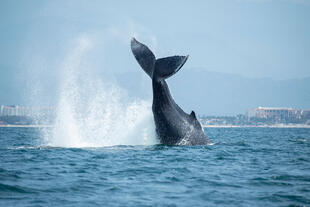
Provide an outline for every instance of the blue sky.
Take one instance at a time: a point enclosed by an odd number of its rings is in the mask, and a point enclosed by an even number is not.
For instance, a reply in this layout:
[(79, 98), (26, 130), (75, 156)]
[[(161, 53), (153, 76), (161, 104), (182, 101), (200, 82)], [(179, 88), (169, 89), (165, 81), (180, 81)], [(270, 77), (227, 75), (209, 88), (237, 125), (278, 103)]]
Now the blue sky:
[[(120, 57), (109, 57), (110, 61), (105, 65), (111, 68), (115, 66), (127, 70), (132, 66), (128, 60), (132, 58), (123, 44), (131, 34), (136, 34), (140, 39), (156, 48), (159, 56), (178, 53), (191, 55), (187, 67), (199, 67), (212, 71), (234, 73), (252, 77), (269, 77), (281, 79), (310, 76), (310, 1), (302, 1), (292, 0), (282, 1), (264, 0), (190, 1), (76, 1), (22, 1), (2, 0), (0, 4), (0, 24), (1, 28), (0, 49), (0, 64), (12, 66), (18, 66), (24, 54), (29, 52), (42, 53), (51, 56), (51, 61), (57, 61), (56, 53), (61, 55), (65, 47), (66, 42), (78, 35), (98, 35), (117, 46), (110, 49), (112, 53), (121, 54), (126, 61), (119, 65), (115, 62)], [(108, 32), (111, 37), (106, 37)]]
[(92, 40), (95, 49), (88, 54), (89, 60), (94, 68), (98, 68), (99, 75), (129, 72), (136, 69), (137, 65), (131, 54), (129, 46), (130, 37), (135, 36), (141, 41), (149, 45), (154, 51), (157, 57), (173, 55), (191, 55), (185, 67), (215, 72), (236, 74), (251, 78), (262, 78), (267, 77), (278, 80), (310, 77), (310, 0), (235, 0), (191, 1), (95, 1), (77, 0), (55, 1), (33, 0), (24, 1), (10, 0), (1, 0), (0, 5), (0, 82), (5, 83), (0, 86), (2, 100), (6, 100), (6, 87), (11, 88), (18, 83), (20, 87), (25, 88), (26, 80), (36, 77), (42, 82), (56, 78), (58, 68), (67, 54), (76, 38), (85, 37)]

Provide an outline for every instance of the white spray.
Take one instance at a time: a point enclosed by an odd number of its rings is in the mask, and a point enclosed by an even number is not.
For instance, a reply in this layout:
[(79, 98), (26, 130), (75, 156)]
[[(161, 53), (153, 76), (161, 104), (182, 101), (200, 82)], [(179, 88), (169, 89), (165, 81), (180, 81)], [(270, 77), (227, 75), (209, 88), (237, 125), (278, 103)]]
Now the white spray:
[(154, 122), (151, 110), (151, 106), (150, 102), (139, 100), (129, 102), (121, 89), (113, 84), (104, 83), (99, 79), (91, 77), (91, 70), (87, 66), (83, 60), (85, 59), (84, 55), (91, 49), (92, 45), (90, 40), (84, 37), (77, 40), (76, 46), (70, 53), (62, 67), (61, 74), (62, 77), (58, 105), (57, 105), (55, 122), (51, 131), (45, 131), (44, 136), (46, 144), (50, 146), (65, 147), (97, 147), (117, 145), (147, 145), (158, 144), (155, 135)]

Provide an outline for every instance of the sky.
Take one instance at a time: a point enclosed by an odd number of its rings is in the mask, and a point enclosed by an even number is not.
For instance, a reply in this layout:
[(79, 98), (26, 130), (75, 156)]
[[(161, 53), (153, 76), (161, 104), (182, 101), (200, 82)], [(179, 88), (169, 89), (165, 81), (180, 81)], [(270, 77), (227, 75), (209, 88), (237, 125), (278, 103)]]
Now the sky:
[[(88, 53), (88, 60), (99, 76), (107, 76), (119, 73), (124, 73), (136, 70), (137, 64), (133, 58), (129, 46), (131, 37), (135, 36), (139, 40), (149, 45), (157, 57), (161, 57), (173, 55), (191, 55), (185, 67), (199, 70), (240, 75), (249, 78), (270, 78), (276, 80), (283, 80), (310, 77), (310, 0), (231, 0), (177, 1), (108, 1), (94, 0), (90, 1), (82, 0), (51, 1), (43, 0), (0, 0), (0, 101), (5, 104), (12, 104), (21, 100), (15, 97), (22, 96), (29, 87), (36, 88), (35, 83), (46, 89), (53, 86), (58, 78), (60, 66), (72, 47), (76, 39), (86, 39), (91, 40), (93, 50)], [(24, 90), (16, 90), (17, 86)]]

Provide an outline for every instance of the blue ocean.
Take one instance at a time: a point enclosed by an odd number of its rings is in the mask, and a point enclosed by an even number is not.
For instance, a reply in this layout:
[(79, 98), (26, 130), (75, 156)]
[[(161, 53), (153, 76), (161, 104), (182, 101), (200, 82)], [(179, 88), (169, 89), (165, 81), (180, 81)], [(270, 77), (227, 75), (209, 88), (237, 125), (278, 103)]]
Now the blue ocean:
[(42, 130), (38, 128), (9, 128), (0, 128), (0, 206), (310, 206), (310, 129), (294, 128), (208, 128), (204, 130), (213, 141), (215, 145), (205, 146), (166, 146), (157, 144), (145, 145), (121, 145), (82, 147), (55, 147), (42, 140)]

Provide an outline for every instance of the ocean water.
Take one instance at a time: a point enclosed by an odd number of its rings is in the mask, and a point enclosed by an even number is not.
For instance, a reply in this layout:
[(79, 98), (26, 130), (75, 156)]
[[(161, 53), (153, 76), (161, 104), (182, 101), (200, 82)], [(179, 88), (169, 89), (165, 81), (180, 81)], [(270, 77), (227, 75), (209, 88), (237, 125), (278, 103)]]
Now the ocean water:
[(34, 128), (0, 128), (0, 206), (310, 206), (310, 129), (260, 128), (209, 128), (205, 131), (215, 144), (208, 146), (176, 146), (152, 145), (123, 145), (91, 147), (59, 147), (49, 146), (42, 138), (41, 130)]

